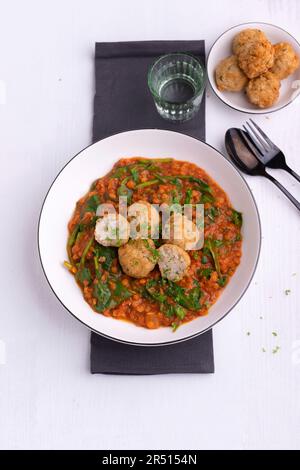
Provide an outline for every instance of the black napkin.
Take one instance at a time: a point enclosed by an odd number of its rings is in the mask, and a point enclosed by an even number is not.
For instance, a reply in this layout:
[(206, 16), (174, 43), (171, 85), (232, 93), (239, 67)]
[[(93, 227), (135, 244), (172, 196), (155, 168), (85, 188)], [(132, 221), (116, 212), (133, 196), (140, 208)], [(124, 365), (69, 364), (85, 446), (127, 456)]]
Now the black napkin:
[[(155, 41), (108, 43), (96, 43), (95, 60), (95, 68), (96, 92), (94, 102), (93, 142), (119, 132), (142, 128), (157, 128), (178, 131), (205, 140), (205, 95), (199, 112), (192, 120), (179, 124), (169, 122), (160, 117), (156, 110), (152, 97), (147, 86), (147, 71), (156, 58), (163, 54), (175, 52), (189, 52), (205, 63), (205, 41)], [(91, 333), (91, 373), (127, 374), (140, 375), (174, 373), (214, 373), (214, 365), (212, 331), (210, 330), (202, 335), (178, 344), (162, 346), (146, 347), (122, 344), (105, 338), (95, 333)]]

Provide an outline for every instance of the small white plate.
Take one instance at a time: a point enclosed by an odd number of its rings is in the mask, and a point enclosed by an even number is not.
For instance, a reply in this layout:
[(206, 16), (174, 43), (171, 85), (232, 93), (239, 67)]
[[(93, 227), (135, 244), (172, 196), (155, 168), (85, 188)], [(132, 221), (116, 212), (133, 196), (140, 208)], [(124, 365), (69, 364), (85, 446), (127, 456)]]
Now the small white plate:
[(234, 36), (244, 29), (251, 28), (262, 30), (273, 44), (280, 42), (286, 42), (290, 43), (300, 58), (300, 45), (295, 38), (280, 27), (265, 23), (252, 23), (245, 23), (231, 28), (222, 34), (214, 43), (209, 53), (207, 63), (207, 72), (209, 81), (212, 88), (216, 95), (226, 104), (232, 108), (244, 113), (255, 114), (265, 114), (277, 111), (285, 107), (293, 101), (300, 93), (300, 68), (286, 79), (281, 81), (280, 95), (278, 101), (271, 107), (263, 109), (258, 108), (249, 102), (243, 91), (239, 92), (222, 92), (218, 90), (215, 81), (215, 70), (219, 62), (223, 59), (233, 54), (232, 49), (232, 43)]
[[(73, 158), (61, 171), (50, 188), (43, 205), (40, 217), (38, 239), (41, 262), (47, 279), (54, 293), (69, 312), (91, 329), (102, 335), (118, 341), (141, 345), (158, 345), (174, 343), (196, 336), (210, 328), (224, 317), (238, 302), (248, 287), (256, 268), (260, 250), (261, 231), (258, 211), (252, 194), (244, 179), (232, 164), (215, 149), (199, 140), (173, 131), (149, 129), (120, 133), (102, 140), (86, 148)], [(85, 301), (73, 277), (63, 266), (63, 261), (67, 259), (66, 244), (68, 235), (67, 226), (75, 207), (76, 201), (86, 193), (93, 181), (109, 172), (116, 161), (123, 157), (127, 157), (138, 156), (150, 158), (157, 157), (172, 157), (178, 160), (193, 162), (203, 168), (228, 194), (234, 207), (243, 213), (243, 252), (240, 265), (219, 299), (210, 310), (207, 316), (201, 317), (181, 326), (174, 334), (170, 328), (162, 328), (151, 330), (95, 313)]]

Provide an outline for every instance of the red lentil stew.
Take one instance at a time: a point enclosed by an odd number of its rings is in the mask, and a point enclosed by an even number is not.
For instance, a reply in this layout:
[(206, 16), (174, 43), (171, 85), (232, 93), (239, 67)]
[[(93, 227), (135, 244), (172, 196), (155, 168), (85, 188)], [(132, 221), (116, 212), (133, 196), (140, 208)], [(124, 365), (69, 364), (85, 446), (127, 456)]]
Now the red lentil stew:
[[(210, 307), (217, 299), (240, 263), (242, 248), (241, 228), (242, 224), (242, 214), (233, 208), (226, 194), (206, 172), (194, 164), (175, 160), (170, 158), (160, 159), (149, 159), (134, 157), (119, 160), (108, 174), (96, 180), (92, 185), (89, 192), (77, 202), (74, 213), (68, 225), (69, 235), (67, 246), (69, 261), (64, 264), (74, 276), (86, 300), (93, 310), (106, 316), (129, 321), (146, 328), (171, 327), (175, 331), (181, 324), (207, 314)], [(145, 201), (152, 204), (177, 203), (204, 204), (204, 244), (202, 249), (189, 252), (191, 262), (186, 275), (182, 280), (176, 282), (163, 278), (157, 266), (144, 278), (138, 279), (128, 276), (123, 272), (118, 259), (118, 248), (100, 245), (94, 238), (95, 225), (97, 220), (96, 211), (99, 203), (112, 203), (117, 211), (119, 195), (126, 196), (129, 204), (139, 201)], [(154, 240), (156, 250), (162, 244), (162, 240)]]

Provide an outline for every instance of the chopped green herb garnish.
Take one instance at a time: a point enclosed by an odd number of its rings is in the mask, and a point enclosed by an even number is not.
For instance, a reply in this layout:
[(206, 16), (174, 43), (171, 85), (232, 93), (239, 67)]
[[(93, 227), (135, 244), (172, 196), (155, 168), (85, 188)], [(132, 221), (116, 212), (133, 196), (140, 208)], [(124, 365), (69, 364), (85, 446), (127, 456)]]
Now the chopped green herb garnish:
[(148, 239), (143, 239), (143, 241), (147, 249), (151, 254), (153, 261), (154, 262), (156, 263), (159, 259), (159, 251), (155, 248), (151, 247)]

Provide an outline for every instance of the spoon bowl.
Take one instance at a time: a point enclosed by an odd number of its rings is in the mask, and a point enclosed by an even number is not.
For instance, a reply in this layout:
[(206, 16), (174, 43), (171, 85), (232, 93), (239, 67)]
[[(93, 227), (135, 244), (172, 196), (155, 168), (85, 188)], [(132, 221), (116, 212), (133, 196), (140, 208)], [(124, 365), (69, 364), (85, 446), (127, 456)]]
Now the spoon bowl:
[(266, 167), (261, 161), (256, 158), (253, 145), (246, 132), (238, 128), (229, 128), (225, 135), (225, 147), (230, 157), (239, 170), (249, 175), (256, 176), (263, 176), (268, 179), (280, 189), (300, 212), (300, 203), (282, 184), (266, 171)]

